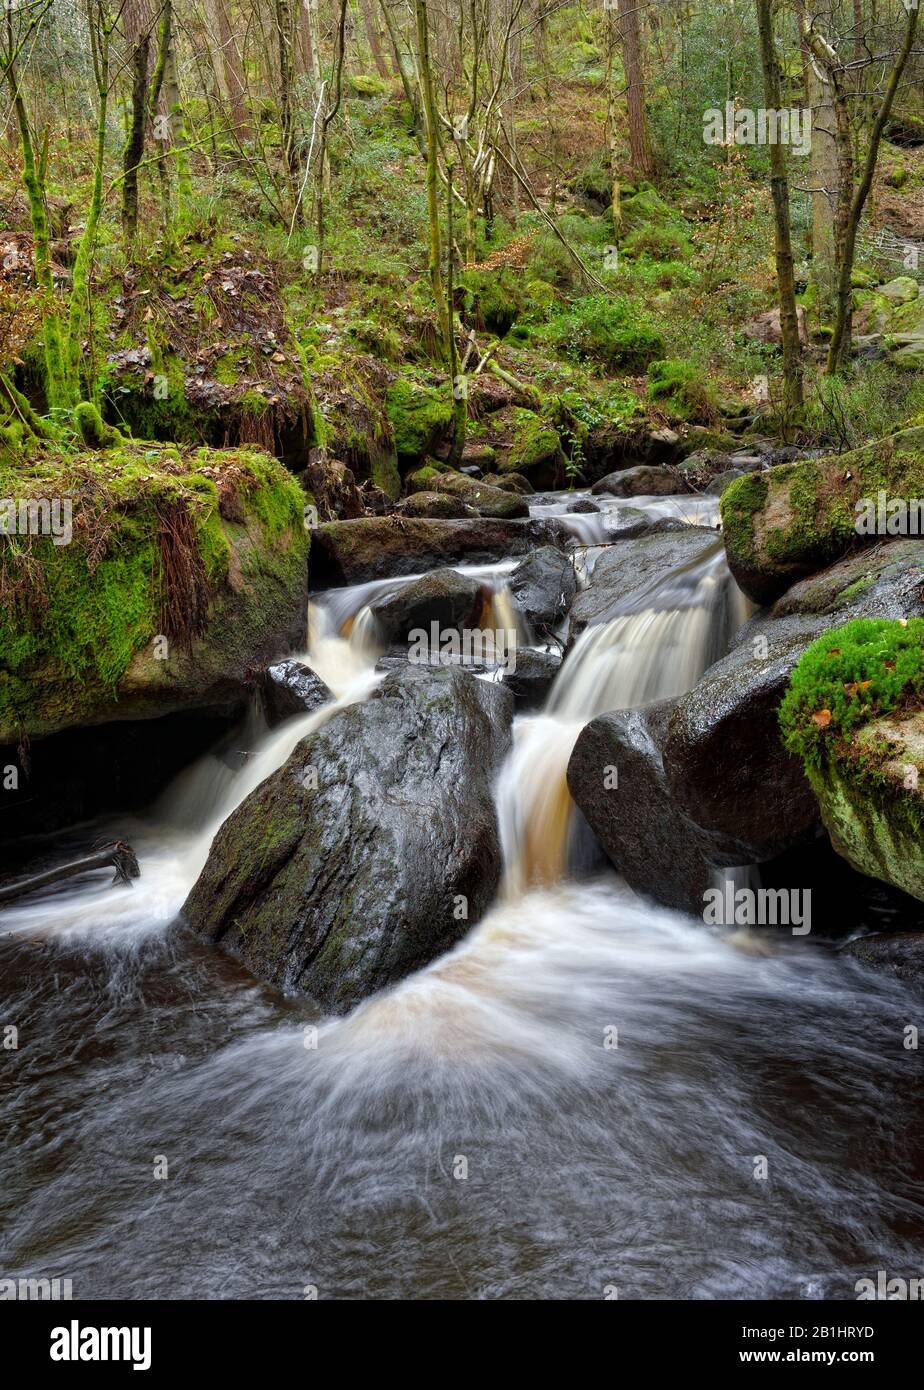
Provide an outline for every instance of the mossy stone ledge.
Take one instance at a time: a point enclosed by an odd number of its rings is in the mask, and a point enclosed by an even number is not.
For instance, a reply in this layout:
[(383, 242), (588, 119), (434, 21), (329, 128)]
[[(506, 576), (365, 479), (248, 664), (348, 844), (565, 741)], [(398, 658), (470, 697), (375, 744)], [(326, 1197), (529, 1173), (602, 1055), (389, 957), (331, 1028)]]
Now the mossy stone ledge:
[(845, 454), (799, 461), (745, 476), (733, 482), (721, 496), (721, 514), (729, 566), (742, 589), (759, 603), (769, 603), (780, 597), (792, 584), (838, 559), (852, 549), (879, 542), (883, 536), (859, 534), (857, 504), (863, 499), (876, 500), (881, 490), (890, 499), (924, 499), (924, 427), (916, 426)]
[[(241, 701), (262, 665), (288, 647), (304, 643), (309, 536), (305, 526), (305, 496), (281, 463), (257, 450), (184, 450), (175, 446), (138, 443), (85, 453), (47, 452), (24, 462), (0, 459), (0, 498), (13, 502), (0, 546), (0, 743), (15, 743), (83, 725), (159, 716), (180, 709), (217, 707)], [(23, 525), (21, 502), (48, 503), (58, 534), (46, 534), (48, 526)]]

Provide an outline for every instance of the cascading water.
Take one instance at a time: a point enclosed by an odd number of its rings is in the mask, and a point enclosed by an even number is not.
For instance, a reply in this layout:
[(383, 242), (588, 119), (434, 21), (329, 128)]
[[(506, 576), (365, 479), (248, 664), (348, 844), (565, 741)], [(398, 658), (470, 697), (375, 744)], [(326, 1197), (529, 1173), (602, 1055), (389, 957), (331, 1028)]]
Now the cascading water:
[(629, 603), (617, 605), (611, 618), (584, 630), (555, 680), (545, 711), (536, 717), (518, 720), (514, 730), (514, 749), (499, 781), (497, 797), (506, 870), (505, 893), (513, 898), (530, 887), (559, 881), (567, 870), (574, 809), (566, 784), (567, 763), (582, 727), (597, 715), (681, 694), (691, 688), (701, 673), (722, 654), (724, 639), (745, 617), (745, 601), (728, 573), (720, 540), (698, 558), (669, 572)]
[[(901, 1027), (916, 1007), (904, 984), (802, 942), (764, 957), (742, 954), (720, 933), (639, 901), (614, 877), (568, 882), (566, 763), (579, 728), (603, 710), (679, 692), (712, 658), (736, 598), (714, 553), (667, 576), (631, 608), (586, 631), (568, 656), (542, 715), (522, 721), (497, 794), (508, 868), (504, 897), (450, 954), (341, 1019), (323, 1020), (309, 1001), (281, 1001), (212, 949), (165, 930), (197, 873), (216, 825), (320, 722), (373, 690), (378, 646), (369, 605), (381, 585), (328, 594), (313, 610), (307, 659), (336, 695), (333, 705), (267, 733), (256, 716), (234, 741), (251, 755), (207, 758), (181, 778), (130, 834), (142, 859), (143, 879), (121, 891), (99, 878), (45, 892), (0, 916), (4, 1020), (20, 1022), (20, 1052), (3, 1067), (16, 1081), (0, 1093), (0, 1128), (6, 1137), (0, 1204), (0, 1276), (72, 1278), (75, 1297), (302, 1298), (309, 1284), (323, 1297), (598, 1298), (614, 1283), (623, 1298), (852, 1297), (855, 1278), (914, 1267), (920, 1223), (921, 1075), (915, 1054), (901, 1053)], [(502, 566), (485, 575), (498, 627), (511, 624)], [(754, 1182), (752, 1155), (767, 1155), (773, 1184)], [(169, 1159), (169, 1182), (151, 1180), (155, 1156)], [(585, 545), (606, 538), (590, 527)]]

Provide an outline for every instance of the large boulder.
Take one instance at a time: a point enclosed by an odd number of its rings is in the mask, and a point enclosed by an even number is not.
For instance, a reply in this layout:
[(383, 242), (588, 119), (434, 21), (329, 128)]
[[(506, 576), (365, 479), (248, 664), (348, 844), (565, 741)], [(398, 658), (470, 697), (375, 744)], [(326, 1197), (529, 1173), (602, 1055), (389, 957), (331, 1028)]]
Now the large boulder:
[(568, 550), (575, 540), (559, 520), (473, 518), (450, 520), (388, 516), (329, 523), (318, 528), (313, 537), (310, 577), (312, 590), (362, 583), (370, 580), (417, 573), (441, 565), (490, 563), (527, 552), (535, 545), (551, 544)]
[(553, 547), (545, 546), (534, 551), (516, 566), (507, 582), (518, 609), (536, 634), (555, 629), (566, 615), (576, 592), (577, 583), (573, 565), (568, 555)]
[(617, 497), (626, 497), (679, 494), (686, 491), (686, 484), (681, 474), (670, 465), (640, 464), (607, 475), (594, 484), (591, 490), (594, 495), (606, 494)]
[(880, 496), (905, 502), (924, 497), (924, 426), (917, 426), (847, 454), (786, 464), (765, 472), (748, 474), (729, 485), (721, 496), (721, 513), (729, 566), (743, 590), (759, 603), (770, 603), (792, 584), (860, 546), (874, 544), (897, 532), (885, 529), (874, 512)]
[[(845, 557), (821, 572), (796, 583), (771, 607), (770, 616), (774, 618), (795, 615), (807, 616), (821, 614), (841, 622), (855, 616), (901, 619), (924, 616), (924, 541), (916, 539), (896, 539)], [(756, 616), (751, 626), (759, 629), (761, 619)]]
[(618, 606), (640, 595), (668, 570), (694, 560), (720, 543), (715, 532), (703, 527), (683, 527), (675, 530), (657, 531), (630, 539), (618, 539), (600, 554), (594, 565), (587, 587), (578, 594), (570, 609), (570, 631), (572, 640), (589, 625), (604, 621), (613, 616)]
[(641, 709), (605, 714), (588, 723), (579, 736), (569, 763), (567, 776), (570, 793), (608, 856), (632, 888), (666, 906), (700, 915), (703, 910), (705, 890), (710, 886), (713, 870), (705, 854), (706, 840), (679, 809), (668, 784), (662, 749), (674, 701), (662, 701)]
[(669, 788), (678, 808), (705, 834), (712, 862), (731, 866), (767, 860), (818, 833), (818, 808), (800, 760), (782, 746), (777, 714), (793, 667), (812, 640), (827, 626), (826, 618), (793, 618), (764, 621), (751, 639), (738, 644), (728, 655), (708, 669), (691, 691), (680, 697), (671, 718), (664, 753)]
[(367, 704), (350, 706), (299, 743), (284, 766), (264, 781), (224, 823), (214, 840), (207, 863), (184, 905), (183, 916), (197, 933), (235, 955), (260, 978), (287, 991), (309, 995), (331, 1010), (340, 1012), (422, 966), (452, 946), (489, 907), (500, 880), (501, 854), (491, 785), (508, 745), (513, 700), (507, 691), (459, 671), (409, 668), (386, 678)]
[(525, 498), (517, 492), (492, 486), (484, 481), (474, 479), (451, 469), (438, 474), (432, 485), (434, 490), (447, 494), (473, 508), (481, 516), (503, 518), (524, 518), (529, 516), (529, 505)]
[[(305, 524), (305, 495), (280, 463), (256, 450), (182, 450), (175, 446), (138, 443), (92, 454), (44, 455), (27, 466), (0, 464), (0, 496), (14, 501), (0, 504), (0, 527), (15, 539), (3, 545), (0, 622), (0, 743), (16, 743), (80, 725), (162, 716), (173, 711), (226, 707), (247, 700), (260, 670), (287, 648), (305, 645), (309, 534)], [(22, 526), (21, 499), (50, 506), (47, 519), (58, 528)]]
[(422, 628), (429, 631), (431, 622), (439, 623), (440, 628), (459, 630), (476, 624), (482, 604), (482, 586), (475, 580), (450, 569), (440, 569), (429, 573), (398, 588), (372, 601), (370, 607), (381, 635), (387, 644), (405, 642), (412, 630)]

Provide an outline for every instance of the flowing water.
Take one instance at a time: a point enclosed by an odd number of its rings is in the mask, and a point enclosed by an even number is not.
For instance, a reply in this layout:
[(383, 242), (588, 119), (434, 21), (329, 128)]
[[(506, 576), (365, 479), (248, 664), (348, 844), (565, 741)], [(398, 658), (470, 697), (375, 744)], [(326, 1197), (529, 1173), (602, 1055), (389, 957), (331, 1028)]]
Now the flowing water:
[[(598, 1298), (615, 1285), (621, 1297), (852, 1297), (856, 1278), (921, 1272), (923, 1081), (917, 1054), (903, 1049), (903, 1027), (920, 1019), (920, 999), (905, 985), (804, 939), (748, 955), (723, 933), (637, 899), (614, 874), (579, 877), (578, 827), (563, 776), (579, 728), (598, 713), (682, 692), (719, 653), (741, 602), (717, 549), (671, 574), (574, 644), (541, 715), (520, 720), (496, 791), (507, 873), (497, 905), (452, 953), (341, 1019), (324, 1019), (307, 1000), (283, 1000), (172, 923), (204, 860), (216, 826), (320, 722), (372, 692), (378, 648), (369, 601), (397, 580), (330, 593), (312, 610), (307, 659), (334, 692), (333, 704), (268, 732), (255, 714), (226, 747), (188, 770), (130, 831), (144, 874), (131, 888), (113, 889), (101, 874), (36, 895), (0, 915), (1, 1024), (19, 1028), (19, 1051), (4, 1053), (0, 1117), (4, 1141), (0, 1217), (0, 1277), (71, 1277), (76, 1297), (361, 1297)], [(480, 569), (498, 625), (514, 624), (502, 565)], [(604, 523), (581, 513), (567, 518), (584, 546), (606, 539)], [(691, 503), (658, 497), (649, 504), (662, 516)], [(89, 843), (107, 827), (74, 831), (74, 845)], [(705, 500), (694, 519), (714, 520)], [(535, 504), (561, 512), (561, 498)]]

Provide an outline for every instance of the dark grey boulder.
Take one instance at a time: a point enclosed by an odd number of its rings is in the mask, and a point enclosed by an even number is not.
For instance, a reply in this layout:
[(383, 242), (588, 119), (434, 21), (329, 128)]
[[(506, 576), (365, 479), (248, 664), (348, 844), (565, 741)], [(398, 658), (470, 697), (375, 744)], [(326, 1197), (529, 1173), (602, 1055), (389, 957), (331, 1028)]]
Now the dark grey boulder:
[(308, 995), (338, 1013), (423, 966), (456, 943), (491, 905), (500, 879), (501, 855), (491, 784), (509, 745), (513, 699), (508, 691), (459, 671), (410, 668), (387, 677), (368, 703), (348, 707), (298, 744), (286, 764), (257, 788), (226, 821), (214, 839), (207, 863), (182, 909), (186, 921), (201, 937), (221, 945), (263, 980), (284, 990)]
[(517, 709), (522, 711), (540, 708), (545, 704), (549, 691), (562, 663), (561, 653), (556, 651), (540, 651), (530, 648), (517, 649), (514, 669), (503, 674), (502, 683), (514, 696)]
[(600, 510), (599, 506), (590, 498), (580, 498), (568, 504), (566, 510), (568, 514), (585, 514), (598, 513)]
[(736, 865), (764, 861), (816, 835), (819, 822), (818, 806), (799, 761), (783, 748), (778, 725), (778, 710), (792, 670), (802, 653), (830, 624), (824, 618), (767, 619), (750, 627), (750, 636), (705, 672), (694, 688), (679, 699), (671, 720), (664, 753), (670, 790), (679, 807), (708, 838), (713, 863)]
[(483, 480), (448, 470), (437, 475), (431, 484), (434, 490), (453, 496), (475, 510), (479, 516), (502, 518), (525, 518), (529, 516), (529, 506), (524, 496), (517, 491), (495, 487)]
[(428, 631), (432, 622), (438, 622), (441, 628), (461, 629), (475, 624), (482, 601), (482, 587), (479, 582), (452, 569), (439, 569), (424, 575), (374, 600), (370, 606), (381, 636), (388, 644), (406, 641), (411, 630), (423, 628)]
[(334, 698), (328, 687), (312, 669), (303, 663), (290, 659), (275, 664), (266, 670), (263, 686), (263, 704), (268, 723), (273, 726), (295, 715), (310, 713), (326, 704)]
[(594, 495), (605, 494), (620, 497), (679, 494), (686, 491), (686, 484), (680, 472), (666, 465), (643, 464), (612, 473), (593, 484), (591, 491)]
[(568, 611), (577, 589), (577, 583), (570, 557), (554, 547), (541, 547), (533, 552), (517, 565), (510, 576), (508, 584), (519, 611), (538, 635), (557, 628)]
[(669, 789), (662, 752), (673, 701), (662, 701), (644, 708), (601, 715), (588, 724), (578, 737), (568, 767), (568, 785), (572, 796), (609, 858), (634, 890), (668, 907), (700, 915), (713, 871), (705, 853), (707, 846), (704, 837), (681, 812)]
[(824, 614), (842, 623), (857, 616), (892, 619), (924, 616), (924, 539), (896, 539), (883, 542), (877, 547), (850, 555), (817, 574), (796, 583), (772, 606), (771, 616)]

